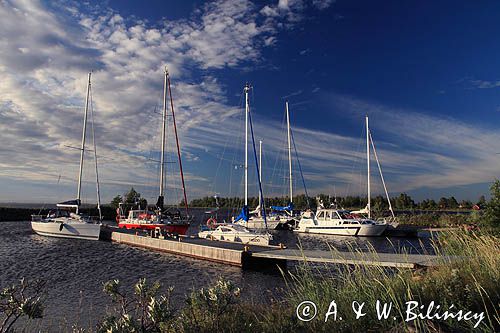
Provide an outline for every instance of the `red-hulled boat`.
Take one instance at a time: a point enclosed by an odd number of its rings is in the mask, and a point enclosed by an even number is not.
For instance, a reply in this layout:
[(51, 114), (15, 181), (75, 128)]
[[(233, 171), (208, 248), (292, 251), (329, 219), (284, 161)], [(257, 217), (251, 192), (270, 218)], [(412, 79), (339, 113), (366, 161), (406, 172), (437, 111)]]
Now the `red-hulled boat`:
[[(175, 119), (175, 115), (169, 75), (167, 68), (165, 68), (162, 122), (162, 132), (160, 170), (159, 195), (155, 211), (147, 210), (130, 210), (126, 218), (120, 206), (117, 210), (117, 223), (120, 228), (133, 229), (142, 229), (149, 230), (159, 228), (169, 233), (174, 234), (185, 235), (190, 225), (191, 218), (189, 215), (187, 198), (183, 172), (181, 155)], [(164, 211), (164, 173), (165, 150), (167, 107), (167, 96), (169, 96), (170, 107), (176, 142), (179, 169), (182, 183), (185, 207), (185, 216), (181, 216), (181, 212), (177, 211), (173, 214), (168, 210)]]
[(149, 230), (159, 228), (169, 233), (174, 234), (185, 235), (190, 225), (188, 218), (165, 216), (161, 217), (160, 214), (147, 210), (130, 210), (127, 217), (120, 214), (117, 220), (119, 228)]

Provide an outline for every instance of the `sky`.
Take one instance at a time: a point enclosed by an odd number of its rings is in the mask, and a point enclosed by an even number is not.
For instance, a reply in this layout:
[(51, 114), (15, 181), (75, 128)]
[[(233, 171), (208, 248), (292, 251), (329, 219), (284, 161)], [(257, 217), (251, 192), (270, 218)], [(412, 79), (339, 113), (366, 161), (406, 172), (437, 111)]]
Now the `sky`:
[[(53, 203), (75, 197), (88, 71), (92, 71), (92, 100), (102, 202), (125, 192), (132, 186), (152, 203), (157, 195), (164, 67), (169, 68), (188, 198), (217, 195), (243, 196), (244, 86), (251, 83), (249, 96), (257, 154), (250, 148), (249, 195), (256, 196), (258, 141), (262, 141), (263, 191), (265, 196), (288, 195), (285, 101), (288, 102), (297, 155), (293, 152), (292, 174), (294, 194), (304, 193), (302, 175), (309, 194), (366, 195), (366, 169), (365, 115), (369, 115), (370, 129), (390, 195), (406, 192), (418, 199), (453, 196), (474, 201), (500, 176), (500, 2), (440, 1), (283, 0), (265, 1), (0, 1), (0, 202)], [(167, 117), (166, 201), (177, 202), (182, 198), (171, 116)], [(95, 202), (95, 171), (90, 126), (88, 130), (83, 180), (83, 202)], [(373, 153), (370, 158), (373, 195), (383, 192)]]

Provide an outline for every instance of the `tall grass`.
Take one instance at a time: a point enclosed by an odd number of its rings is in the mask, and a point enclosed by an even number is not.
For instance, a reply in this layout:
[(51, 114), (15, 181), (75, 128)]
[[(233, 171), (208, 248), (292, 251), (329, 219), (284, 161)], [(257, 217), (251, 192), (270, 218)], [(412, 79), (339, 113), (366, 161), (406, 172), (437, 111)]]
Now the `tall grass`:
[[(485, 320), (477, 327), (477, 331), (492, 332), (500, 328), (500, 316), (499, 312), (500, 296), (500, 244), (498, 238), (490, 235), (480, 235), (454, 231), (442, 235), (435, 243), (435, 252), (440, 255), (440, 265), (426, 270), (394, 269), (372, 266), (332, 266), (328, 270), (318, 269), (307, 263), (303, 263), (294, 274), (287, 274), (288, 291), (287, 300), (290, 307), (296, 306), (305, 300), (313, 301), (318, 307), (318, 317), (309, 322), (298, 323), (300, 329), (310, 331), (344, 332), (349, 331), (446, 331), (471, 331), (476, 321), (458, 321), (452, 318), (446, 321), (421, 319), (406, 322), (406, 302), (412, 300), (426, 305), (433, 301), (441, 306), (442, 311), (454, 305), (455, 312), (461, 309), (485, 314)], [(379, 320), (375, 307), (377, 300), (383, 303), (392, 303), (393, 309), (388, 320)], [(333, 321), (332, 317), (325, 323), (325, 314), (332, 300), (335, 300), (341, 320)], [(365, 304), (363, 311), (366, 315), (357, 319), (351, 307), (353, 301)], [(333, 250), (332, 256), (339, 255)]]

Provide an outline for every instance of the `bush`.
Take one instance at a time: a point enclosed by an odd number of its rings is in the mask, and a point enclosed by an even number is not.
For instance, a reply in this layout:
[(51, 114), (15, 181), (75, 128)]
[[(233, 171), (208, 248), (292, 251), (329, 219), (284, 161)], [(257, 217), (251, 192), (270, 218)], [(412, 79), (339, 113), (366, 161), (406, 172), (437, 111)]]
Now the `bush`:
[(121, 289), (119, 280), (112, 280), (105, 283), (104, 290), (112, 299), (116, 306), (115, 313), (109, 314), (102, 322), (98, 324), (97, 332), (122, 332), (126, 333), (142, 332), (146, 333), (161, 332), (165, 332), (169, 330), (172, 324), (174, 313), (171, 307), (170, 300), (170, 296), (173, 289), (169, 288), (166, 295), (158, 295), (160, 285), (157, 281), (151, 285), (147, 284), (146, 279), (141, 279), (134, 285), (134, 293), (132, 297), (127, 296)]
[(11, 332), (15, 323), (22, 317), (27, 317), (30, 319), (35, 319), (43, 317), (44, 306), (41, 300), (41, 295), (44, 289), (45, 282), (41, 280), (29, 281), (22, 278), (19, 283), (3, 289), (0, 293), (0, 332)]

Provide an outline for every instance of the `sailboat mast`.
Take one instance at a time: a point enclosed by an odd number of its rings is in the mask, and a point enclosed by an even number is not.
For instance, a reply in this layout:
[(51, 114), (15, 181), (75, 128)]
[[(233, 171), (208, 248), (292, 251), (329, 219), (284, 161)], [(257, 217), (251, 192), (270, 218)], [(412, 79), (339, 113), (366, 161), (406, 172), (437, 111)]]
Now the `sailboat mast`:
[[(259, 181), (262, 185), (262, 140), (260, 140), (259, 143)], [(259, 205), (261, 205), (263, 204), (262, 199), (262, 195), (260, 191), (259, 192)]]
[(91, 115), (91, 122), (92, 138), (94, 154), (95, 169), (96, 181), (97, 206), (97, 207), (99, 215), (99, 221), (103, 220), (102, 219), (101, 203), (100, 192), (99, 178), (98, 169), (97, 152), (96, 148), (94, 122), (94, 112), (92, 99), (92, 95), (90, 95)]
[(290, 121), (288, 103), (288, 101), (286, 101), (286, 109), (287, 125), (287, 129), (288, 149), (288, 153), (289, 173), (289, 187), (290, 203), (294, 202), (293, 201), (293, 196), (292, 175), (292, 169), (291, 148), (291, 138)]
[[(165, 66), (164, 87), (163, 107), (162, 114), (162, 127), (161, 146), (160, 169), (159, 197), (159, 201), (163, 201), (164, 193), (164, 170), (165, 162), (164, 164), (165, 150), (165, 143), (166, 119), (167, 97), (167, 80), (168, 72)], [(163, 207), (158, 207), (161, 208)]]
[[(89, 72), (88, 77), (88, 81), (86, 98), (84, 116), (83, 128), (82, 132), (81, 151), (78, 182), (77, 197), (77, 204), (78, 206), (80, 205), (81, 193), (81, 185), (83, 168), (84, 160), (85, 140), (86, 136), (87, 116), (88, 112), (89, 97), (91, 82), (91, 72)], [(77, 214), (79, 208), (80, 207), (77, 207), (76, 212)]]
[(189, 211), (187, 197), (185, 184), (183, 170), (181, 155), (179, 141), (177, 131), (175, 116), (174, 108), (173, 99), (170, 82), (170, 77), (167, 69), (166, 68), (167, 75), (168, 93), (169, 91), (171, 109), (172, 115), (172, 119), (174, 127), (174, 130), (176, 141), (177, 152), (180, 172), (181, 179), (183, 190), (184, 203), (185, 203), (186, 216), (189, 215)]
[(367, 202), (368, 214), (368, 218), (371, 218), (371, 202), (370, 171), (370, 139), (369, 124), (368, 115), (366, 115), (366, 142), (367, 162)]
[(248, 126), (249, 104), (249, 93), (250, 87), (248, 83), (247, 83), (244, 89), (245, 95), (245, 164), (244, 169), (245, 173), (244, 178), (245, 176), (245, 188), (244, 205), (248, 207)]

